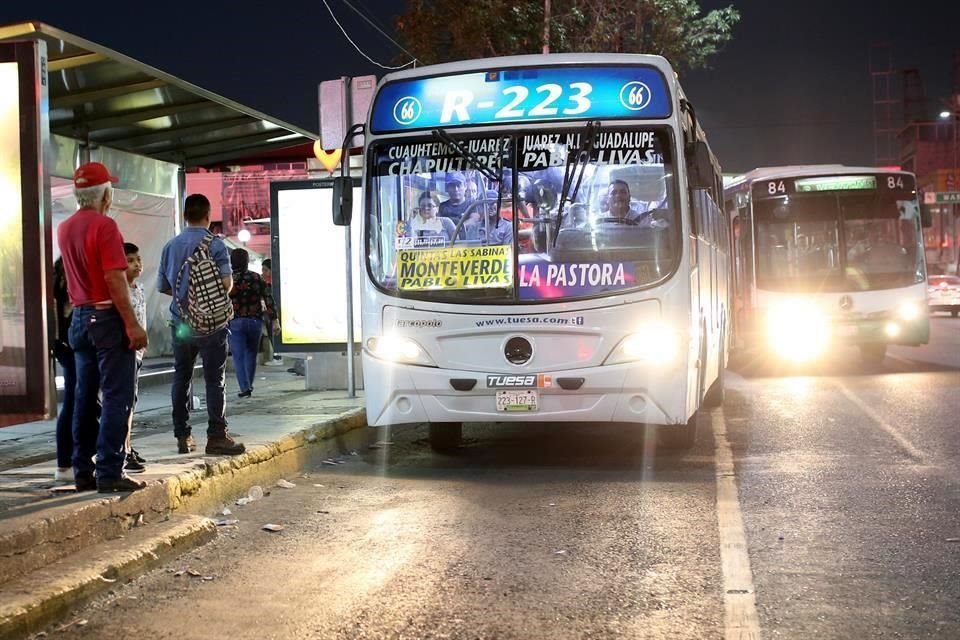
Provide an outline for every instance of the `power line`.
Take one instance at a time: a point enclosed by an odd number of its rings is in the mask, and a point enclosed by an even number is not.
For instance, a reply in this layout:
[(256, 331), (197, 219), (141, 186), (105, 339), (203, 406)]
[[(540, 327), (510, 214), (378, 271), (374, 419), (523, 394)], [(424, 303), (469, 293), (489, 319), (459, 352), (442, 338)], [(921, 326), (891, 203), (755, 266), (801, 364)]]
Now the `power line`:
[(350, 37), (335, 15), (327, 0), (322, 0), (330, 15), (336, 25), (347, 40), (356, 50), (360, 54), (371, 63), (381, 68), (388, 70), (397, 70), (405, 68), (419, 61), (415, 58), (406, 64), (399, 66), (390, 66), (384, 65), (373, 59), (358, 46)]
[(389, 35), (384, 31), (367, 16), (362, 12), (351, 4), (348, 0), (342, 0), (344, 4), (356, 13), (382, 35), (399, 49), (411, 57), (414, 62), (420, 63), (416, 56), (410, 52), (397, 42)]

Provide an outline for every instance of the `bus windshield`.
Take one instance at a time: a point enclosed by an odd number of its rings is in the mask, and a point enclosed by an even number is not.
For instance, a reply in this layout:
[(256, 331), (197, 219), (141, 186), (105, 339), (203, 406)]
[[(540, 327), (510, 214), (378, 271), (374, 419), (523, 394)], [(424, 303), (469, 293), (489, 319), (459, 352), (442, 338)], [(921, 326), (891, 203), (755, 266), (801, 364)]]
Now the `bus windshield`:
[(681, 229), (669, 127), (564, 131), (504, 136), (457, 136), (455, 145), (429, 138), (372, 144), (368, 161), (371, 179), (368, 203), (368, 268), (373, 281), (388, 294), (428, 300), (479, 303), (530, 302), (573, 299), (622, 292), (652, 285), (673, 273), (679, 261)]
[(896, 288), (925, 281), (919, 229), (919, 208), (916, 200), (898, 200), (895, 195), (873, 191), (839, 191), (756, 200), (754, 204), (756, 222), (757, 264), (757, 284), (760, 288), (778, 291), (851, 291)]

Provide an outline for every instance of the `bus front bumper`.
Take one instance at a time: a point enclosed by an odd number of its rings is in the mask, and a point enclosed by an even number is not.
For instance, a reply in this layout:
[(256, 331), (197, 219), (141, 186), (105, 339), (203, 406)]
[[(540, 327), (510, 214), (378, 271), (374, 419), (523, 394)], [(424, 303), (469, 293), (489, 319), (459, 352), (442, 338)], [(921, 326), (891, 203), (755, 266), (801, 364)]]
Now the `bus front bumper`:
[[(487, 387), (487, 373), (389, 363), (363, 353), (364, 392), (368, 425), (377, 426), (429, 422), (615, 422), (660, 425), (684, 424), (688, 419), (686, 398), (687, 382), (683, 369), (664, 370), (633, 363), (594, 367), (543, 374), (540, 387), (529, 389), (536, 393), (536, 409), (524, 411), (503, 411), (497, 409), (497, 392), (508, 389)], [(454, 382), (463, 389), (471, 380), (476, 382), (470, 390), (454, 389)], [(561, 382), (570, 386), (582, 379), (579, 388), (561, 388)]]

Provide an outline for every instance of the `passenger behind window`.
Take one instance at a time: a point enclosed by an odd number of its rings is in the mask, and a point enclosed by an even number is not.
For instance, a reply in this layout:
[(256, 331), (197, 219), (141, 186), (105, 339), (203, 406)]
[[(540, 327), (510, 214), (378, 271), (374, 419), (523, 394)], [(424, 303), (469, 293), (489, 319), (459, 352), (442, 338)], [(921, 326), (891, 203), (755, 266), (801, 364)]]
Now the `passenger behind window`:
[(439, 204), (439, 217), (450, 219), (456, 225), (459, 221), (471, 203), (466, 196), (465, 188), (466, 180), (464, 174), (460, 172), (454, 172), (447, 176), (445, 183), (445, 189), (449, 199)]
[(484, 244), (491, 245), (512, 244), (513, 236), (513, 227), (511, 222), (501, 217), (497, 207), (498, 195), (498, 190), (486, 190), (485, 199), (483, 206), (484, 216), (479, 219), (472, 217), (463, 225), (463, 236), (468, 241), (478, 241)]
[(410, 235), (414, 238), (439, 238), (443, 240), (443, 244), (448, 244), (455, 233), (455, 224), (451, 219), (437, 216), (440, 205), (439, 200), (436, 195), (429, 191), (425, 191), (419, 195), (417, 213), (410, 223)]

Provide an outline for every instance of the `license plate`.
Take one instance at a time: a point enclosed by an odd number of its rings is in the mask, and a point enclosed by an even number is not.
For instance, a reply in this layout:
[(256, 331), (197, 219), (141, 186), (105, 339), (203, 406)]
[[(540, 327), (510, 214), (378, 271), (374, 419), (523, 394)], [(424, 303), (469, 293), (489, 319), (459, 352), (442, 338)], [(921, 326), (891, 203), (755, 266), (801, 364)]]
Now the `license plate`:
[(854, 337), (858, 335), (858, 329), (857, 325), (851, 324), (847, 324), (845, 325), (839, 325), (837, 333), (841, 337)]
[(530, 389), (524, 389), (520, 390), (500, 390), (496, 392), (496, 403), (497, 411), (504, 412), (530, 412), (538, 410), (538, 391)]

